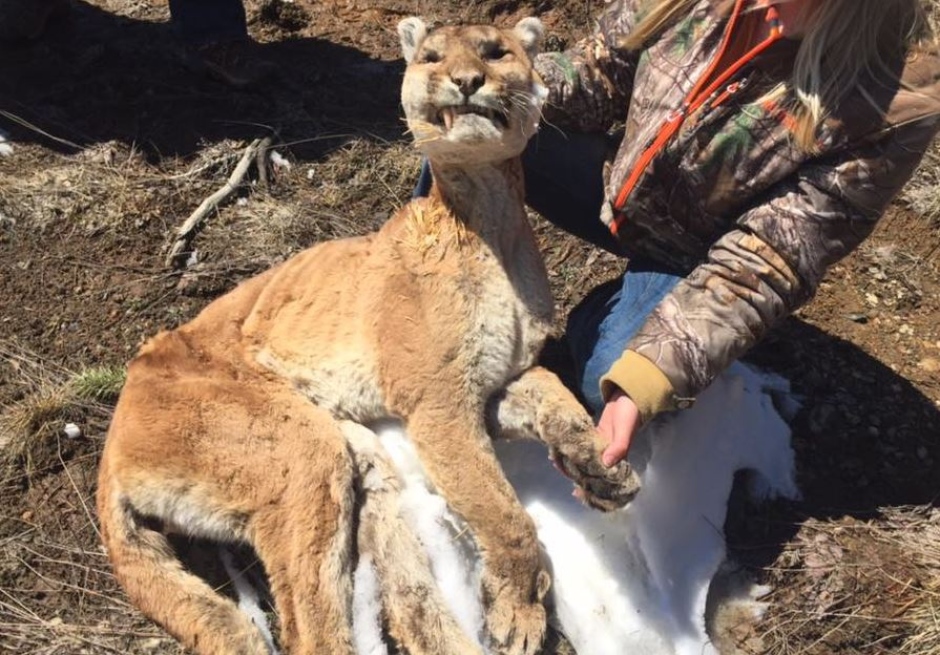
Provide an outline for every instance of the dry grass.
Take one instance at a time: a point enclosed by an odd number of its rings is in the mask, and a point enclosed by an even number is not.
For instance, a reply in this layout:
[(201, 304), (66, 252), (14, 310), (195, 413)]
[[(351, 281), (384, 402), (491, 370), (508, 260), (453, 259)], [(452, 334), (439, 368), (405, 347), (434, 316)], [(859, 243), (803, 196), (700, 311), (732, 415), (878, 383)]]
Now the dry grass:
[(0, 461), (12, 470), (22, 473), (27, 478), (33, 477), (40, 469), (44, 469), (50, 442), (53, 443), (62, 435), (65, 424), (76, 419), (72, 412), (73, 408), (70, 395), (64, 385), (43, 386), (11, 406), (3, 408), (0, 418), (0, 430), (5, 442), (0, 453)]
[(56, 466), (63, 449), (63, 442), (76, 438), (65, 434), (65, 425), (72, 422), (84, 431), (90, 424), (99, 427), (105, 424), (110, 415), (110, 408), (103, 404), (115, 400), (124, 381), (124, 368), (97, 367), (73, 373), (61, 367), (49, 364), (16, 343), (3, 340), (0, 344), (0, 361), (17, 372), (16, 382), (19, 388), (16, 399), (0, 407), (0, 473), (5, 484), (14, 479), (25, 480), (27, 484), (38, 474)]
[(910, 205), (913, 211), (924, 217), (933, 228), (940, 228), (940, 141), (937, 141), (927, 152), (920, 166), (904, 190), (902, 200)]
[[(179, 289), (187, 295), (213, 297), (230, 288), (237, 281), (285, 260), (302, 249), (325, 240), (360, 235), (377, 229), (408, 200), (410, 187), (417, 178), (420, 162), (417, 154), (408, 144), (387, 142), (357, 136), (314, 162), (302, 163), (289, 159), (289, 144), (272, 147), (288, 162), (274, 167), (272, 188), (266, 190), (248, 185), (235, 201), (219, 209), (190, 244), (197, 255), (183, 274)], [(214, 176), (215, 182), (206, 186), (209, 193), (228, 175), (226, 169), (204, 169), (198, 175)], [(202, 198), (190, 192), (189, 203), (194, 208)], [(230, 146), (232, 164), (241, 147)]]
[[(40, 232), (55, 222), (65, 222), (77, 229), (89, 233), (98, 233), (104, 230), (134, 229), (161, 216), (167, 206), (172, 206), (173, 190), (161, 184), (158, 172), (144, 161), (137, 149), (117, 143), (102, 143), (73, 156), (60, 155), (54, 165), (20, 166), (9, 175), (0, 170), (0, 208), (7, 217)], [(21, 156), (29, 156), (28, 149), (24, 148)]]
[[(257, 251), (286, 253), (325, 240), (353, 236), (377, 229), (386, 219), (407, 201), (405, 192), (418, 176), (419, 157), (410, 145), (402, 143), (390, 143), (359, 137), (351, 140), (317, 161), (306, 164), (294, 163), (278, 172), (276, 196), (258, 194), (232, 209), (230, 216), (219, 225), (225, 229), (236, 227), (251, 238), (245, 241), (257, 247)], [(385, 192), (376, 194), (377, 187)]]
[(905, 613), (905, 617), (912, 622), (912, 632), (899, 651), (903, 655), (935, 655), (940, 652), (940, 510), (933, 508), (912, 508), (908, 510), (901, 508), (889, 510), (886, 514), (890, 525), (900, 526), (897, 533), (886, 531), (874, 535), (881, 540), (894, 538), (898, 540), (908, 557), (926, 572), (921, 588), (917, 590), (915, 601)]
[(807, 520), (798, 535), (785, 549), (771, 573), (775, 589), (768, 598), (769, 610), (760, 627), (763, 643), (770, 645), (765, 655), (803, 655), (873, 653), (891, 652), (906, 655), (936, 655), (940, 650), (940, 511), (927, 507), (897, 507), (884, 510), (876, 520), (864, 521), (845, 519), (831, 521)]
[(59, 457), (59, 464), (66, 473), (67, 484), (59, 487), (40, 486), (30, 492), (32, 503), (25, 511), (22, 505), (5, 508), (0, 519), (0, 652), (21, 654), (140, 653), (182, 654), (184, 650), (128, 603), (116, 584), (100, 542), (94, 519), (93, 483), (96, 455)]
[[(111, 409), (102, 402), (114, 400), (124, 380), (123, 368), (96, 367), (75, 373), (49, 363), (15, 342), (0, 341), (0, 372), (17, 386), (0, 412), (0, 495), (5, 499), (0, 514), (0, 652), (26, 655), (45, 653), (126, 653), (132, 645), (149, 652), (183, 653), (176, 644), (129, 605), (119, 591), (102, 550), (94, 515), (94, 481), (101, 438)], [(62, 429), (66, 421), (76, 422), (84, 432), (78, 439), (65, 436)]]

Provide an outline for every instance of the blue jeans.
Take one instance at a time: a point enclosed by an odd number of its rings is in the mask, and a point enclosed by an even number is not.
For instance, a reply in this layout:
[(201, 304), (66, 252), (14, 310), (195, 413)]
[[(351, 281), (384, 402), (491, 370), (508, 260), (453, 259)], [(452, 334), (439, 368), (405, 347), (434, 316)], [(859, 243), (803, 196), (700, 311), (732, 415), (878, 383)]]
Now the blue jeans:
[(192, 45), (201, 45), (214, 42), (237, 40), (247, 38), (246, 14), (241, 0), (169, 0), (169, 4), (172, 22), (186, 43)]
[(642, 326), (650, 313), (682, 278), (653, 264), (631, 261), (622, 277), (599, 286), (590, 292), (570, 313), (566, 327), (566, 337), (574, 362), (578, 390), (592, 413), (598, 418), (605, 403), (600, 393), (600, 379), (623, 353), (628, 343)]
[[(530, 142), (523, 156), (526, 186), (526, 202), (548, 220), (562, 229), (615, 254), (624, 254), (621, 246), (599, 219), (601, 205), (604, 199), (602, 170), (609, 151), (615, 144), (604, 134), (564, 134), (552, 127), (544, 127)], [(566, 336), (574, 362), (578, 389), (590, 409), (597, 417), (604, 408), (598, 381), (623, 353), (626, 346), (658, 303), (683, 277), (656, 262), (630, 260), (623, 277), (596, 287), (570, 314), (566, 329)], [(424, 162), (414, 197), (427, 196), (431, 185), (431, 168)]]

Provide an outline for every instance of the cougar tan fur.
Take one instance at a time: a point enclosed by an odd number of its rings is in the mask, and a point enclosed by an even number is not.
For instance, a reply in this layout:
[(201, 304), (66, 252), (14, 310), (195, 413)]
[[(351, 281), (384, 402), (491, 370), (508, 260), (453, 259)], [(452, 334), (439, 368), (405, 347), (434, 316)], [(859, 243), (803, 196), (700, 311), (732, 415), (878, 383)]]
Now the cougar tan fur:
[[(374, 235), (319, 244), (214, 301), (190, 323), (152, 338), (133, 361), (109, 431), (100, 470), (98, 504), (102, 536), (118, 579), (136, 605), (190, 648), (204, 654), (267, 652), (260, 633), (234, 605), (180, 565), (163, 534), (167, 529), (224, 542), (249, 542), (263, 561), (278, 614), (281, 646), (291, 654), (351, 654), (351, 571), (359, 549), (373, 549), (391, 636), (411, 653), (473, 653), (446, 617), (420, 622), (410, 609), (425, 607), (415, 593), (432, 585), (426, 562), (395, 512), (393, 483), (371, 497), (361, 473), (383, 462), (361, 448), (361, 425), (392, 417), (401, 420), (435, 488), (469, 527), (483, 559), (482, 587), (489, 644), (499, 653), (530, 654), (540, 650), (546, 619), (542, 601), (551, 583), (540, 557), (534, 526), (503, 475), (490, 445), (491, 436), (542, 438), (561, 468), (581, 486), (587, 501), (604, 510), (625, 504), (636, 491), (635, 477), (625, 464), (608, 470), (599, 461), (600, 444), (589, 415), (551, 372), (532, 366), (551, 324), (552, 304), (545, 271), (524, 212), (519, 154), (536, 128), (543, 94), (529, 61), (542, 35), (539, 21), (526, 18), (511, 31), (482, 26), (447, 27), (429, 32), (419, 19), (406, 19), (398, 26), (407, 65), (401, 99), (416, 144), (430, 159), (435, 181), (430, 197), (409, 202)], [(360, 510), (369, 530), (353, 529)], [(447, 614), (431, 604), (429, 617)]]

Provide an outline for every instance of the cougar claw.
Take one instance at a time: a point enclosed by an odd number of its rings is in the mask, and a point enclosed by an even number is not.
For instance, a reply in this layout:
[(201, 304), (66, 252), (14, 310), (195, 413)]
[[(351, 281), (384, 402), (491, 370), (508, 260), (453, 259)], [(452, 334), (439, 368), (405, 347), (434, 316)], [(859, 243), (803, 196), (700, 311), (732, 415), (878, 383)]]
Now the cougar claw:
[(635, 497), (641, 487), (639, 479), (626, 459), (609, 468), (603, 465), (598, 454), (594, 453), (587, 457), (583, 457), (576, 463), (557, 450), (551, 453), (552, 461), (560, 471), (575, 482), (577, 488), (574, 495), (591, 507), (603, 511), (611, 511), (625, 506)]

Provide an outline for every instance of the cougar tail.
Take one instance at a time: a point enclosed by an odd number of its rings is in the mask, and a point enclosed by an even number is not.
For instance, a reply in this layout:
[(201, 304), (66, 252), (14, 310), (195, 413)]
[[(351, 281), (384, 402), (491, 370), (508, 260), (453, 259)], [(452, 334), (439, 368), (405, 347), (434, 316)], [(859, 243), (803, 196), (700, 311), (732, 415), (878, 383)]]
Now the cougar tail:
[(186, 646), (200, 655), (266, 655), (270, 652), (259, 630), (235, 603), (216, 592), (203, 580), (186, 569), (174, 553), (165, 535), (148, 524), (148, 519), (137, 513), (116, 479), (107, 474), (106, 462), (102, 462), (97, 501), (102, 540), (108, 552), (116, 577), (134, 604)]

